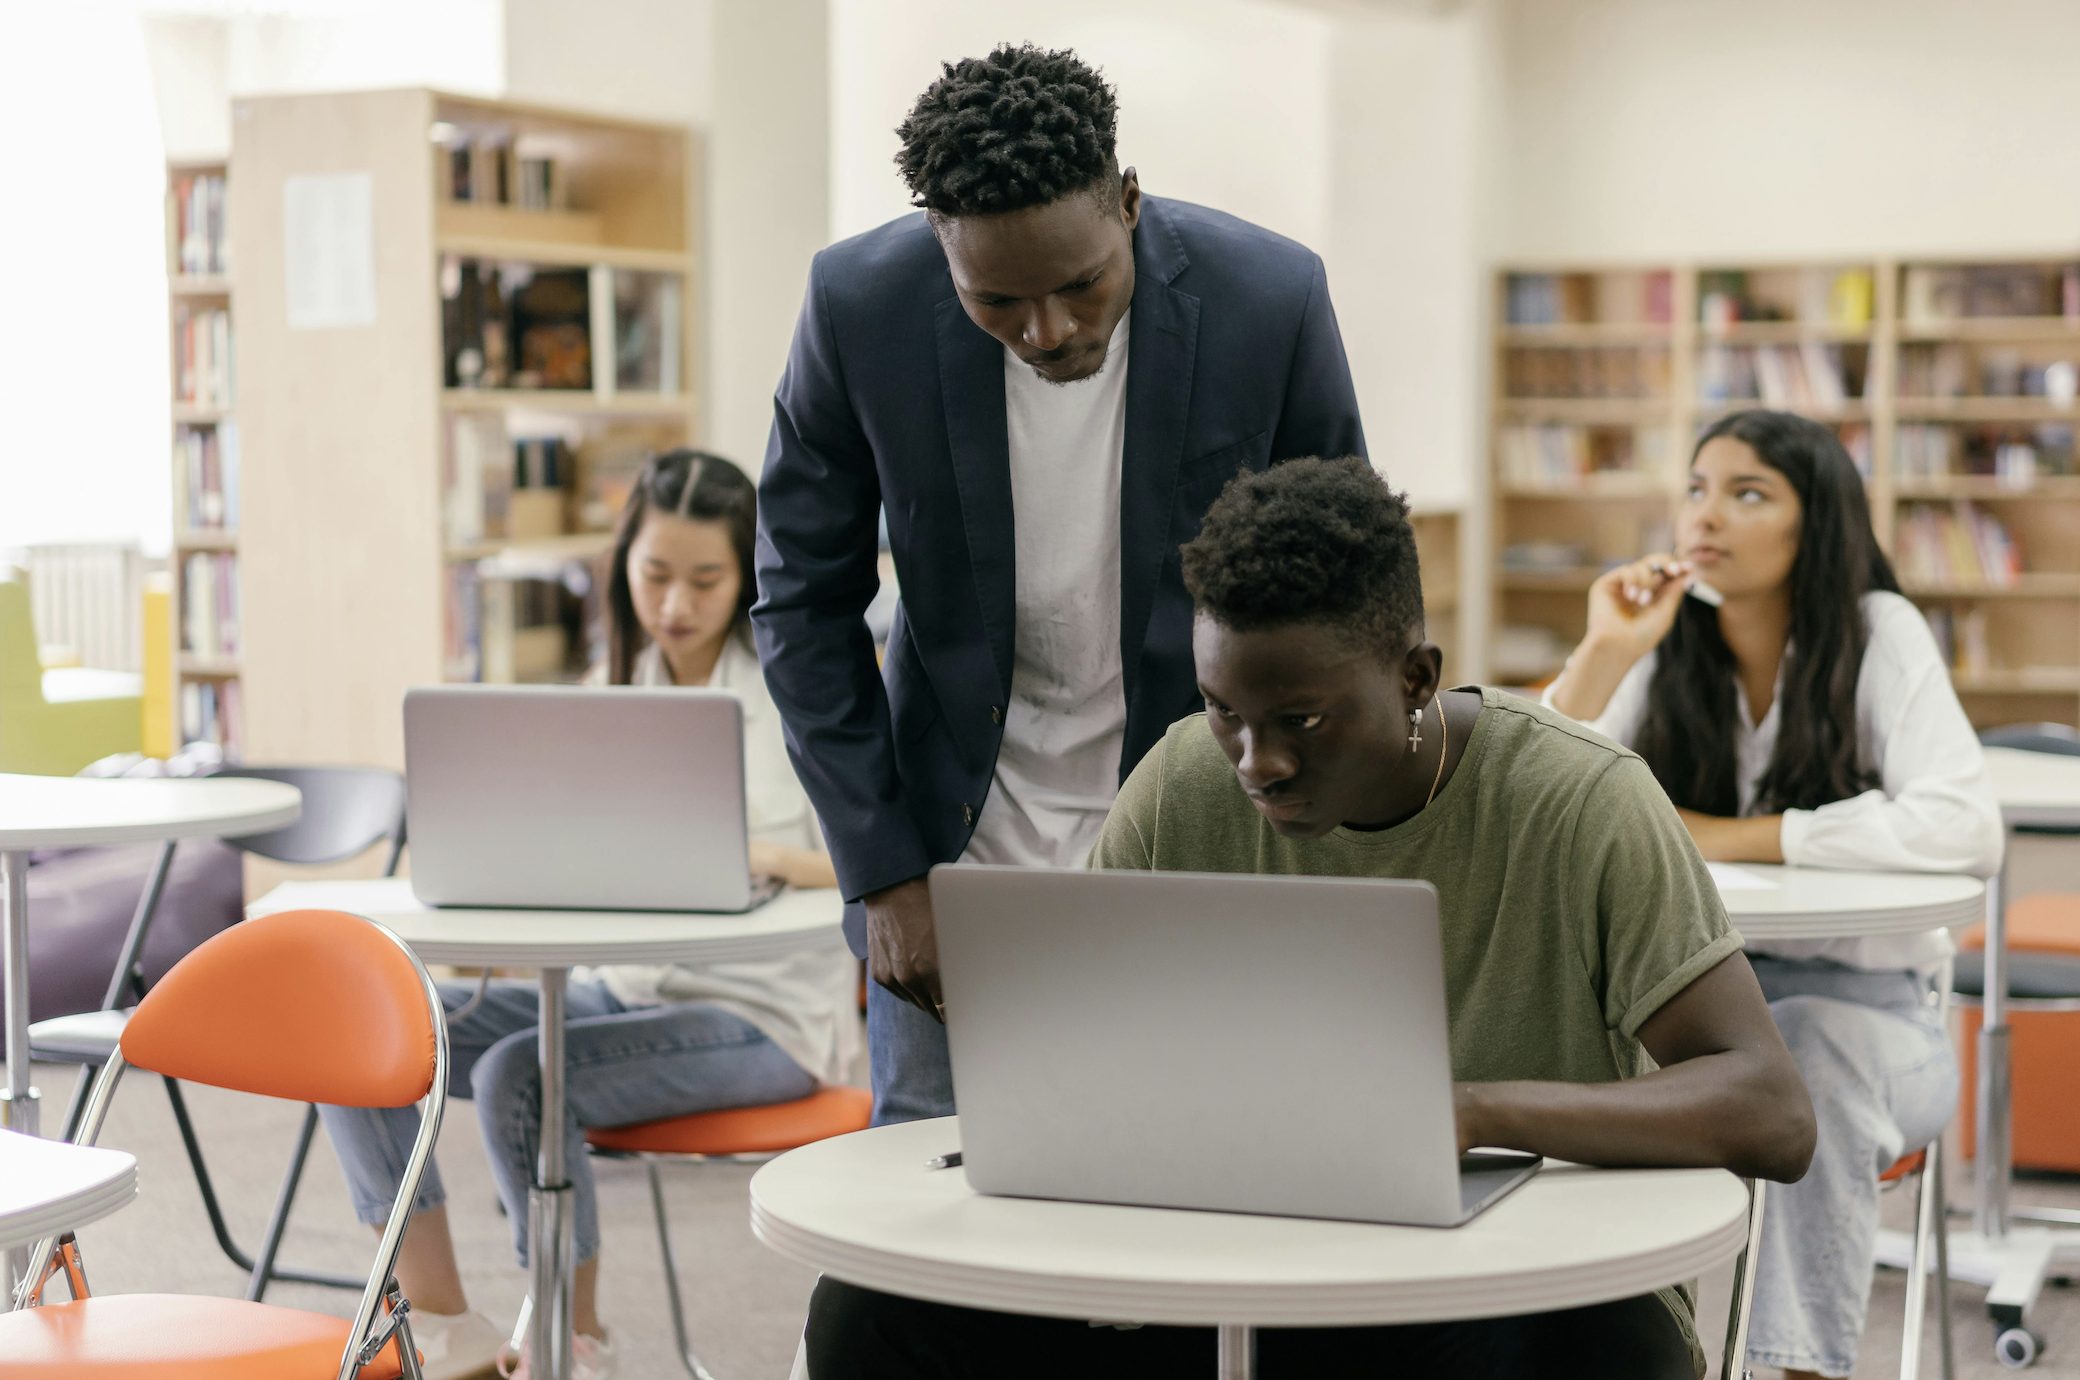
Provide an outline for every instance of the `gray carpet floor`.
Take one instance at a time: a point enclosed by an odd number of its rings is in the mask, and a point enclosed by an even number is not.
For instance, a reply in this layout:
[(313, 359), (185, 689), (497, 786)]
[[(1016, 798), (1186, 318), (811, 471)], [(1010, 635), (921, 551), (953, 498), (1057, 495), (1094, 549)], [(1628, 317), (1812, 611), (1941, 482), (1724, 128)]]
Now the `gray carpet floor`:
[[(752, 1166), (705, 1165), (668, 1174), (667, 1190), (696, 1339), (708, 1366), (726, 1380), (780, 1380), (788, 1374), (813, 1277), (762, 1247), (750, 1233), (745, 1203)], [(83, 1244), (96, 1291), (142, 1290), (237, 1294), (244, 1278), (215, 1248), (167, 1106), (154, 1080), (133, 1076), (116, 1101), (102, 1142), (139, 1154), (141, 1193), (135, 1204), (83, 1233)], [(617, 1335), (621, 1377), (662, 1380), (683, 1374), (673, 1349), (647, 1191), (640, 1168), (612, 1162), (597, 1164), (603, 1229), (602, 1312)], [(451, 1222), (472, 1304), (504, 1325), (513, 1319), (527, 1287), (494, 1193), (471, 1105), (458, 1102), (444, 1125), (439, 1155), (450, 1196)], [(296, 1108), (198, 1087), (189, 1102), (235, 1233), (249, 1249), (257, 1242), (297, 1125)], [(340, 1171), (320, 1135), (284, 1251), (284, 1262), (351, 1273), (367, 1268), (375, 1237), (353, 1221)], [(1877, 1278), (1857, 1380), (1896, 1374), (1904, 1295), (1904, 1276), (1884, 1271)], [(2048, 1343), (2038, 1374), (2080, 1375), (2080, 1292), (2048, 1288), (2031, 1321)], [(1952, 1297), (1961, 1376), (1980, 1380), (2010, 1373), (1995, 1363), (1980, 1290), (1959, 1284)], [(2080, 1209), (2080, 1179), (2024, 1176), (2016, 1201)], [(343, 1291), (280, 1284), (269, 1301), (344, 1314), (353, 1302)], [(1704, 1280), (1701, 1319), (1713, 1355), (1723, 1332), (1728, 1280)], [(67, 1068), (37, 1066), (38, 1081), (53, 1116), (61, 1115), (73, 1076)], [(1909, 1193), (1887, 1194), (1886, 1223), (1903, 1228), (1912, 1224)], [(1935, 1331), (1932, 1314), (1927, 1329), (1931, 1377)], [(1953, 1198), (1967, 1195), (1961, 1175), (1953, 1177)]]

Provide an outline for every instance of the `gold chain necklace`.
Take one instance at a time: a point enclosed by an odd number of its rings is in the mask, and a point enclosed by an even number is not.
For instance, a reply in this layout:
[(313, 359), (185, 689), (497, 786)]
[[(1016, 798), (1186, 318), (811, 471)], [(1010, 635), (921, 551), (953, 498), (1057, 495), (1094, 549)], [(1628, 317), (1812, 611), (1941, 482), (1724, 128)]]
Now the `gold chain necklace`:
[(1424, 808), (1426, 809), (1434, 799), (1441, 782), (1445, 764), (1449, 750), (1449, 722), (1444, 707), (1444, 693), (1441, 689), (1434, 701), (1437, 710), (1442, 730), (1442, 739), (1439, 762)]

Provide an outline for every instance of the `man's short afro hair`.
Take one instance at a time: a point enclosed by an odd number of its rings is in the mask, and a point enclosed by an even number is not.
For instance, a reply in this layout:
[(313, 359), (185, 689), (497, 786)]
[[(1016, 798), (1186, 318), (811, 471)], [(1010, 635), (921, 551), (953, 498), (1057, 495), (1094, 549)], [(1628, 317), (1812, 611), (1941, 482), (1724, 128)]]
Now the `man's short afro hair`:
[(1297, 459), (1235, 477), (1208, 511), (1198, 536), (1182, 548), (1182, 575), (1198, 609), (1229, 629), (1245, 631), (1303, 623), (1334, 624), (1387, 659), (1396, 658), (1421, 638), (1424, 615), (1418, 558), (1405, 496), (1396, 494), (1363, 457)]
[(1116, 197), (1118, 180), (1115, 152), (1116, 103), (1113, 89), (1072, 51), (1004, 44), (985, 57), (944, 64), (942, 77), (929, 87), (897, 130), (902, 146), (895, 160), (916, 204), (936, 216), (991, 215), (1051, 203), (1071, 193), (1095, 187)]

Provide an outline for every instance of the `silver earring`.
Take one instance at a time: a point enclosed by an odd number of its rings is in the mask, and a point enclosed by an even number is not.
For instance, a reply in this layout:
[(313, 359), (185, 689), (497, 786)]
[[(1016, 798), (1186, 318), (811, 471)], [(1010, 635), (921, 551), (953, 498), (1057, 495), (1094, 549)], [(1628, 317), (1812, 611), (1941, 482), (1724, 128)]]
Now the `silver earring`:
[(1410, 715), (1411, 729), (1408, 741), (1408, 747), (1411, 754), (1416, 753), (1420, 748), (1422, 741), (1421, 726), (1424, 713), (1420, 710), (1411, 710)]

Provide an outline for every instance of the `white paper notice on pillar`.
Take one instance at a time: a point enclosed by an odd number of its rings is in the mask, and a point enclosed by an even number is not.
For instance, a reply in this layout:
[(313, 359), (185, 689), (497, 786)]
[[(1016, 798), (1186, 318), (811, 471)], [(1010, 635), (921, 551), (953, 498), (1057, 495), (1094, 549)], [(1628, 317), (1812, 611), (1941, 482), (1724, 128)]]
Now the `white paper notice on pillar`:
[(324, 330), (366, 327), (376, 323), (372, 178), (368, 172), (291, 175), (284, 184), (284, 253), (287, 325), (290, 330)]

